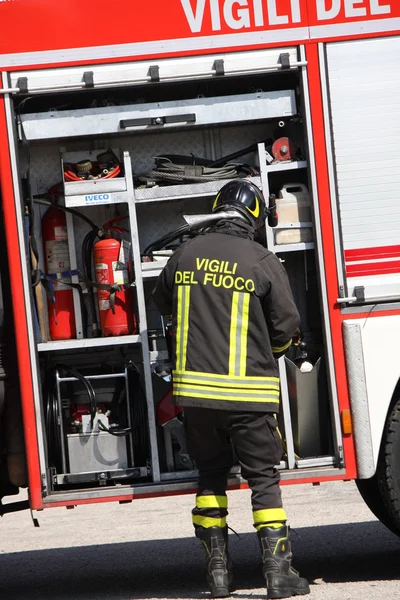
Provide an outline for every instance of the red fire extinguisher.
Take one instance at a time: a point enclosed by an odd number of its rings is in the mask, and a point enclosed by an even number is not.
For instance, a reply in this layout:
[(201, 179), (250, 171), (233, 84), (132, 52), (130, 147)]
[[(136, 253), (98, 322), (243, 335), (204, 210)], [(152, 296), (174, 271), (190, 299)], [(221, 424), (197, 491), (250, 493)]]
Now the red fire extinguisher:
[[(129, 283), (129, 279), (128, 264), (120, 262), (120, 258), (121, 242), (114, 238), (112, 234), (107, 233), (93, 246), (93, 253), (96, 283), (112, 285), (115, 284), (121, 286), (121, 291), (114, 292), (107, 290), (98, 289), (97, 294), (101, 329), (104, 336), (116, 336), (130, 334), (136, 332), (136, 319), (133, 311), (132, 292), (130, 289), (124, 289), (124, 285)], [(113, 298), (111, 298), (111, 293), (113, 293)]]
[[(68, 239), (65, 212), (56, 206), (51, 206), (46, 212), (42, 219), (42, 232), (46, 274), (52, 274), (70, 271)], [(73, 290), (60, 281), (52, 281), (55, 303), (48, 301), (48, 311), (50, 336), (52, 340), (63, 340), (76, 338), (76, 329), (73, 296)]]

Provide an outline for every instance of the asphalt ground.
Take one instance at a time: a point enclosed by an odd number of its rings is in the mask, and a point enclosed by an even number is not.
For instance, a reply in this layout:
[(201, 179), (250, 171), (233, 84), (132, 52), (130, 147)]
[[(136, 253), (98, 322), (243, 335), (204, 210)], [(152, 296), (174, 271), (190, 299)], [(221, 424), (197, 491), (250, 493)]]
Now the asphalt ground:
[[(0, 600), (105, 600), (210, 598), (204, 580), (203, 553), (198, 541), (193, 536), (190, 511), (193, 504), (193, 496), (173, 496), (165, 498), (141, 500), (122, 505), (111, 503), (81, 506), (74, 509), (54, 508), (38, 513), (40, 528), (33, 528), (29, 511), (6, 515), (0, 521)], [(352, 482), (338, 482), (318, 485), (283, 486), (284, 503), (291, 522), (295, 568), (311, 582), (311, 600), (393, 600), (400, 597), (400, 540), (376, 520), (365, 505)], [(259, 552), (251, 520), (250, 493), (245, 490), (229, 492), (230, 510), (229, 523), (241, 537), (230, 534), (230, 545), (238, 588), (232, 599), (265, 598)]]

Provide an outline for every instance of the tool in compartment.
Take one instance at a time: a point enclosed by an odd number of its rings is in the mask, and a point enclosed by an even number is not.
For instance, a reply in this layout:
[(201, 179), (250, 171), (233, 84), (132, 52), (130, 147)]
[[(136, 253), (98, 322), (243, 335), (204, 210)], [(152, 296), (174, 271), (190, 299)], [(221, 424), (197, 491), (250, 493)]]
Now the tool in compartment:
[(120, 161), (113, 151), (110, 149), (96, 156), (97, 160), (93, 161), (86, 159), (81, 160), (76, 163), (64, 163), (64, 181), (69, 182), (78, 182), (86, 180), (109, 179), (120, 176), (122, 172)]
[(281, 162), (292, 161), (296, 160), (297, 156), (297, 148), (294, 142), (290, 138), (286, 137), (281, 137), (274, 141), (273, 145), (272, 143), (271, 153), (274, 159), (274, 162)]

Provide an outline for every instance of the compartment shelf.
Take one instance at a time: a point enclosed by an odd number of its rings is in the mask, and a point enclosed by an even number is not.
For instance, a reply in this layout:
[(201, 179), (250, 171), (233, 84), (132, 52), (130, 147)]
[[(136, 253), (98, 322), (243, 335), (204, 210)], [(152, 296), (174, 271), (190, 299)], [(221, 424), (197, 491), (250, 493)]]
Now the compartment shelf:
[(303, 242), (299, 243), (275, 245), (274, 248), (275, 253), (278, 254), (282, 252), (288, 252), (308, 250), (314, 249), (314, 242)]
[(100, 338), (79, 339), (67, 340), (51, 341), (43, 343), (39, 343), (37, 347), (39, 352), (59, 350), (82, 349), (105, 346), (135, 344), (141, 343), (141, 335), (127, 335), (125, 336), (119, 336)]
[(277, 172), (294, 170), (307, 168), (307, 161), (294, 161), (290, 162), (279, 162), (271, 164), (266, 166), (266, 171), (269, 173)]
[[(229, 181), (229, 179), (219, 180), (201, 183), (171, 185), (163, 186), (155, 186), (151, 188), (135, 188), (135, 200), (137, 204), (158, 201), (169, 201), (212, 196), (216, 194), (222, 186)], [(265, 166), (268, 173), (273, 173), (307, 168), (307, 161), (293, 161), (291, 162), (282, 162)], [(260, 188), (261, 186), (261, 177), (255, 176), (248, 179)]]
[[(216, 194), (222, 186), (230, 180), (228, 179), (223, 179), (212, 181), (199, 183), (162, 186), (157, 186), (150, 188), (135, 188), (135, 200), (137, 204), (155, 201), (170, 201), (194, 198), (210, 197)], [(251, 177), (250, 180), (259, 187), (261, 182), (260, 177)]]

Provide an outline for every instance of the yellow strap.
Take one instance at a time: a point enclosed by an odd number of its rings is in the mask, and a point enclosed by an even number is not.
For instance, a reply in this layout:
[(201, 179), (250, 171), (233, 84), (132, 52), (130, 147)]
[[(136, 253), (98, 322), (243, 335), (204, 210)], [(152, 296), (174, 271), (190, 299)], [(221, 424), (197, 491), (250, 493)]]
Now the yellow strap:
[(197, 525), (205, 528), (216, 527), (222, 528), (226, 527), (226, 517), (219, 518), (205, 517), (198, 515), (192, 515), (192, 521), (194, 525)]
[(196, 497), (196, 508), (200, 509), (209, 508), (222, 508), (227, 509), (228, 505), (228, 500), (227, 496), (202, 495)]

